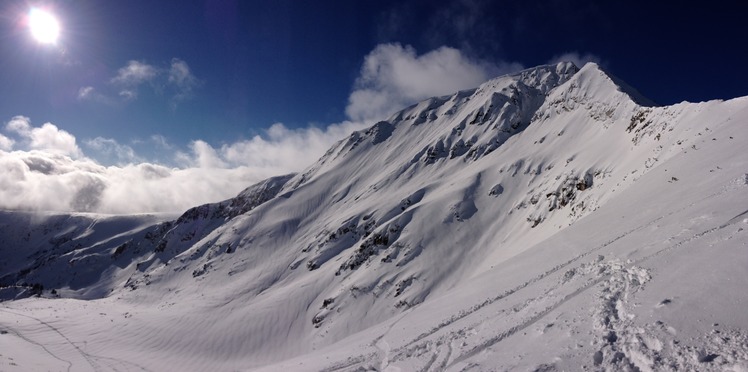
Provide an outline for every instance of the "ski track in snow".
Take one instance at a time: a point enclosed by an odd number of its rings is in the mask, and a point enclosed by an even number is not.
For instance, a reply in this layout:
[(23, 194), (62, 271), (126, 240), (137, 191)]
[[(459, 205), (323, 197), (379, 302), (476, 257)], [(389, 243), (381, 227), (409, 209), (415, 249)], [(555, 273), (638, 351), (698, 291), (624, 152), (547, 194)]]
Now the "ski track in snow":
[[(684, 245), (741, 222), (747, 211), (737, 215), (726, 222), (694, 234), (643, 257), (625, 263), (617, 259), (603, 263), (600, 255), (597, 264), (583, 264), (566, 272), (571, 273), (571, 280), (559, 280), (541, 295), (509, 307), (516, 313), (538, 302), (542, 307), (531, 316), (516, 322), (510, 327), (481, 342), (456, 356), (451, 344), (465, 338), (468, 331), (476, 328), (481, 323), (472, 324), (457, 331), (449, 331), (450, 326), (501, 300), (511, 301), (512, 296), (535, 284), (542, 285), (543, 280), (624, 238), (631, 234), (655, 225), (656, 223), (735, 189), (724, 188), (719, 191), (631, 229), (606, 242), (568, 260), (519, 285), (456, 314), (399, 348), (385, 352), (363, 355), (326, 370), (332, 371), (366, 367), (372, 358), (379, 358), (382, 371), (392, 363), (428, 353), (432, 354), (418, 371), (441, 371), (457, 366), (493, 346), (537, 323), (565, 303), (603, 282), (595, 314), (596, 329), (600, 333), (597, 338), (602, 344), (591, 358), (596, 368), (612, 368), (616, 369), (637, 368), (642, 371), (653, 370), (650, 366), (657, 365), (661, 368), (704, 369), (704, 362), (714, 358), (716, 354), (695, 351), (686, 356), (682, 349), (675, 353), (680, 357), (667, 359), (657, 353), (663, 341), (647, 329), (639, 328), (632, 331), (632, 315), (626, 310), (628, 297), (643, 287), (651, 278), (649, 271), (638, 266), (653, 258), (672, 251)], [(543, 302), (571, 282), (578, 282), (580, 277), (588, 277), (592, 276), (559, 299), (544, 307)], [(731, 337), (721, 339), (723, 345), (733, 339), (734, 350), (742, 348), (739, 341), (747, 337), (738, 331)], [(387, 327), (389, 328), (371, 344), (382, 350), (378, 346), (404, 316)], [(447, 333), (434, 341), (425, 339), (445, 329)], [(748, 356), (748, 345), (743, 344), (744, 356)], [(651, 350), (647, 345), (655, 345)]]
[[(470, 308), (462, 311), (446, 320), (442, 321), (438, 326), (420, 335), (415, 339), (408, 343), (406, 346), (413, 344), (425, 338), (483, 308), (507, 297), (542, 280), (551, 275), (556, 273), (574, 263), (597, 252), (626, 237), (635, 232), (642, 230), (655, 224), (662, 219), (672, 216), (705, 201), (723, 194), (730, 190), (722, 190), (698, 201), (662, 216), (655, 218), (650, 221), (631, 229), (600, 245), (574, 257), (563, 263), (555, 266), (535, 277), (513, 288), (506, 291), (495, 297), (487, 299), (485, 301)], [(661, 254), (661, 251), (654, 254)]]
[[(13, 334), (18, 337), (25, 341), (37, 346), (44, 350), (45, 352), (54, 358), (67, 364), (66, 370), (70, 371), (74, 364), (70, 361), (62, 358), (57, 355), (48, 349), (44, 344), (40, 343), (28, 338), (18, 331), (12, 327), (6, 325), (3, 330)], [(0, 310), (7, 313), (8, 311), (1, 309)]]
[[(19, 313), (5, 308), (0, 308), (0, 312), (33, 321), (34, 324), (41, 325), (45, 331), (39, 335), (29, 335), (30, 331), (21, 331), (20, 327), (14, 327), (10, 325), (10, 321), (4, 324), (4, 328), (20, 338), (43, 349), (48, 354), (54, 358), (67, 364), (67, 371), (78, 371), (90, 366), (90, 370), (97, 371), (150, 371), (150, 370), (133, 362), (115, 358), (96, 355), (87, 352), (82, 349), (58, 328), (45, 321), (33, 316)], [(75, 363), (71, 360), (67, 358), (70, 354), (77, 355), (81, 357), (86, 362), (87, 366)], [(50, 350), (54, 347), (63, 349), (61, 350)], [(55, 338), (62, 339), (57, 342), (53, 341)]]

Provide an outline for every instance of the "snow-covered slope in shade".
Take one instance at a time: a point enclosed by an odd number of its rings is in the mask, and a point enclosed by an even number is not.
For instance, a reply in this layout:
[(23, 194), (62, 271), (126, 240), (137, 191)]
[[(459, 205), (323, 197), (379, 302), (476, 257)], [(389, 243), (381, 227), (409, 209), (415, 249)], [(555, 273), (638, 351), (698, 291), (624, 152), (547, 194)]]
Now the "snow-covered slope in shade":
[[(162, 253), (169, 247), (171, 251), (188, 249), (191, 245), (191, 240), (201, 238), (231, 219), (249, 211), (275, 196), (291, 175), (269, 178), (246, 189), (236, 197), (219, 203), (202, 205), (189, 210), (174, 220), (172, 215), (146, 215), (116, 216), (85, 213), (69, 215), (65, 214), (0, 211), (0, 254), (7, 259), (0, 264), (0, 300), (11, 298), (21, 298), (36, 294), (43, 288), (54, 289), (57, 296), (85, 299), (102, 298), (121, 286), (120, 282), (131, 277), (135, 271), (143, 271), (149, 264), (149, 260), (157, 260), (169, 254)], [(137, 287), (137, 283), (127, 280), (126, 286), (133, 289)]]
[[(580, 69), (566, 62), (495, 78), (476, 89), (421, 102), (338, 143), (304, 173), (267, 180), (227, 202), (194, 208), (176, 220), (147, 227), (122, 225), (110, 239), (69, 240), (63, 253), (36, 247), (34, 261), (22, 256), (2, 270), (4, 284), (39, 283), (65, 297), (100, 300), (29, 299), (3, 303), (0, 325), (13, 356), (31, 365), (30, 351), (43, 345), (51, 359), (43, 365), (85, 369), (220, 370), (264, 368), (268, 370), (473, 370), (684, 369), (715, 370), (748, 368), (748, 318), (742, 310), (748, 296), (741, 288), (748, 282), (745, 228), (748, 224), (748, 157), (742, 155), (748, 143), (748, 98), (657, 107), (592, 63)], [(82, 286), (67, 278), (85, 272), (71, 261), (92, 256), (85, 275), (104, 279)]]

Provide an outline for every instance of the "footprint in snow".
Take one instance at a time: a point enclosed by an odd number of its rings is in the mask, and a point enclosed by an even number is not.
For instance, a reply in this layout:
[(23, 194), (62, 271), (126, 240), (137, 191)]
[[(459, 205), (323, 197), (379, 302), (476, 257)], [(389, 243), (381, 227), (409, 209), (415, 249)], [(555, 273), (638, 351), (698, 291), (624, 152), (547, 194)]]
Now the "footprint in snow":
[(660, 308), (668, 305), (672, 303), (672, 301), (670, 298), (666, 298), (664, 299), (655, 306), (658, 308)]

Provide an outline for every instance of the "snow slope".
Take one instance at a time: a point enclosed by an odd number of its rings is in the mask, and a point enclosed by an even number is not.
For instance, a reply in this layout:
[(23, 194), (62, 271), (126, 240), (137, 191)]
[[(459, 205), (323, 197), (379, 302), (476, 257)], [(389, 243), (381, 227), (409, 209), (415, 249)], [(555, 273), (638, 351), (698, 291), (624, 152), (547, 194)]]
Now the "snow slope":
[[(421, 102), (339, 142), (303, 174), (268, 179), (226, 202), (196, 207), (171, 222), (153, 217), (64, 216), (16, 224), (18, 211), (2, 214), (2, 256), (11, 257), (0, 265), (0, 292), (6, 300), (0, 306), (0, 368), (79, 370), (476, 370), (748, 370), (748, 317), (746, 313), (748, 192), (748, 98), (657, 107), (593, 63), (580, 68), (565, 62), (496, 78), (475, 89)], [(20, 299), (41, 287), (43, 298)]]

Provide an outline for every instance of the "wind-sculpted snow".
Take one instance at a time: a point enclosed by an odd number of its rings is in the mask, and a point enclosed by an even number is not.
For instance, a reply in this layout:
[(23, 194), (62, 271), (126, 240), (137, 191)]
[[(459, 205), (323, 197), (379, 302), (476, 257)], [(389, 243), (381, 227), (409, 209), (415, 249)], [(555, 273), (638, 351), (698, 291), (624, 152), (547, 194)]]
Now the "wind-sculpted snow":
[[(18, 346), (11, 354), (32, 366), (24, 350), (45, 347), (47, 368), (225, 370), (261, 368), (268, 370), (738, 370), (748, 368), (748, 318), (743, 308), (746, 264), (748, 159), (741, 155), (748, 144), (748, 98), (658, 107), (592, 63), (581, 68), (562, 62), (492, 79), (477, 88), (420, 102), (338, 142), (319, 161), (299, 174), (273, 178), (252, 186), (233, 199), (192, 208), (176, 219), (90, 216), (31, 221), (19, 229), (12, 212), (6, 213), (3, 253), (14, 257), (1, 267), (4, 299), (38, 294), (42, 297), (3, 303), (6, 310), (33, 316), (0, 322)], [(48, 307), (66, 312), (59, 321)], [(85, 340), (92, 349), (71, 347)], [(44, 334), (58, 347), (46, 347)], [(79, 302), (64, 297), (99, 300)]]

